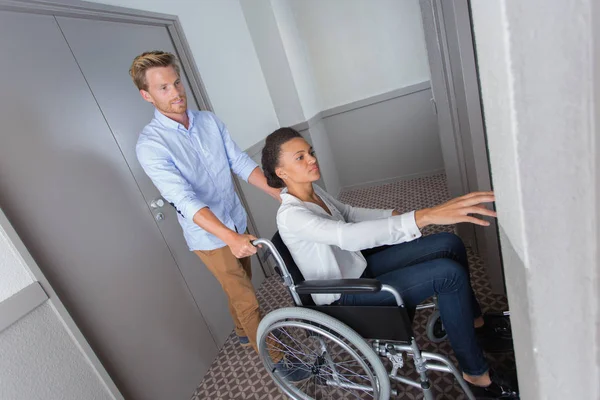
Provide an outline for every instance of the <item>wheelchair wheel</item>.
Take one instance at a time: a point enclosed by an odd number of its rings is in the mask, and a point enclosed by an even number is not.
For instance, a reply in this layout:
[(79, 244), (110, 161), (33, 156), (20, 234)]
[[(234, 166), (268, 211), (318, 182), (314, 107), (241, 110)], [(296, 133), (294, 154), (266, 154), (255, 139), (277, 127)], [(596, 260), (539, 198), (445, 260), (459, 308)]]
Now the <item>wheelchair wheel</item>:
[[(367, 342), (353, 330), (339, 321), (318, 311), (297, 307), (279, 309), (266, 315), (260, 323), (257, 334), (259, 353), (265, 367), (272, 378), (285, 394), (296, 400), (309, 400), (325, 398), (340, 399), (359, 399), (388, 400), (390, 396), (390, 383), (387, 372), (378, 356)], [(309, 379), (299, 382), (290, 382), (274, 368), (274, 363), (269, 353), (274, 348), (283, 353), (287, 361), (311, 371)]]
[(427, 324), (427, 336), (429, 340), (435, 343), (439, 343), (447, 339), (447, 334), (443, 326), (439, 310), (435, 310), (429, 318)]

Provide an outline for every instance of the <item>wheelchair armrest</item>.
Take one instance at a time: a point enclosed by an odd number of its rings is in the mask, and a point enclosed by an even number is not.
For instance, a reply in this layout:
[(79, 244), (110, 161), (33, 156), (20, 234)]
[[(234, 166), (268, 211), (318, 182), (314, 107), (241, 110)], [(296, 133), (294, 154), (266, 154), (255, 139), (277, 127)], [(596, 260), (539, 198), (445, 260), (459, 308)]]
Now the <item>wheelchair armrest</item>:
[(348, 294), (371, 293), (375, 293), (381, 291), (382, 283), (375, 279), (368, 279), (362, 278), (360, 279), (344, 279), (322, 280), (312, 280), (302, 282), (295, 286), (295, 291), (299, 294)]

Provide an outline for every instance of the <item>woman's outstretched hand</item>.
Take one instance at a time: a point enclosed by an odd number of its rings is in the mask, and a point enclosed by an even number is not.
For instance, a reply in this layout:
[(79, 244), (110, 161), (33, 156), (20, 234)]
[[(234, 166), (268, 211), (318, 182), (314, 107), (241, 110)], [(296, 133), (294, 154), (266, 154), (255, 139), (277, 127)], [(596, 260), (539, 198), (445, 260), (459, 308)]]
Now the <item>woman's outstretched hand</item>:
[(474, 192), (451, 200), (437, 206), (416, 211), (415, 216), (416, 224), (420, 229), (429, 225), (449, 225), (466, 222), (484, 226), (489, 226), (490, 222), (471, 216), (474, 215), (479, 215), (492, 217), (496, 217), (496, 212), (488, 209), (480, 204), (495, 202), (495, 197), (493, 192)]

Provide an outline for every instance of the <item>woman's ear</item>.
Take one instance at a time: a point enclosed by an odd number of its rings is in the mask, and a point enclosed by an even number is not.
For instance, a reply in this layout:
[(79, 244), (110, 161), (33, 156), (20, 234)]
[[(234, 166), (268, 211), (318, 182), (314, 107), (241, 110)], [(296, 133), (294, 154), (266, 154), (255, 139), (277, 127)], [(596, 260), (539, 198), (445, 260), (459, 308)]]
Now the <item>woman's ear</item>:
[(285, 180), (287, 178), (287, 174), (283, 171), (281, 167), (277, 167), (275, 170), (275, 174), (281, 179)]

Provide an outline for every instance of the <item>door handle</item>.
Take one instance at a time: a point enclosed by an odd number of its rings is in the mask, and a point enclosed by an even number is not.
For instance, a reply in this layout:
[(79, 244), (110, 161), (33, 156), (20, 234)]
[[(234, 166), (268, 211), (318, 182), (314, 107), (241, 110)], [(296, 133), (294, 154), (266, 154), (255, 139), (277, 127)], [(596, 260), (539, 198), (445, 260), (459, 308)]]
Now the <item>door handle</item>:
[(164, 200), (161, 198), (157, 198), (150, 203), (150, 207), (154, 209), (158, 209), (163, 207), (165, 204)]
[(437, 104), (435, 100), (435, 98), (431, 98), (430, 101), (433, 113), (436, 115), (438, 114), (437, 108)]

